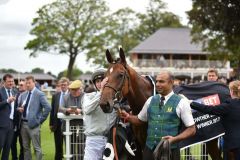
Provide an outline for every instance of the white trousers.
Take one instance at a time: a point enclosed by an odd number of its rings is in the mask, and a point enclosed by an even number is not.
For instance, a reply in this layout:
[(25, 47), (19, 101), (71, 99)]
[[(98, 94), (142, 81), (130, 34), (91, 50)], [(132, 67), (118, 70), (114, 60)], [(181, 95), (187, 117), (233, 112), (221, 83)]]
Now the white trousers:
[(103, 156), (103, 151), (104, 151), (107, 140), (107, 138), (103, 136), (87, 136), (86, 139), (85, 145), (85, 149), (84, 160), (102, 160)]

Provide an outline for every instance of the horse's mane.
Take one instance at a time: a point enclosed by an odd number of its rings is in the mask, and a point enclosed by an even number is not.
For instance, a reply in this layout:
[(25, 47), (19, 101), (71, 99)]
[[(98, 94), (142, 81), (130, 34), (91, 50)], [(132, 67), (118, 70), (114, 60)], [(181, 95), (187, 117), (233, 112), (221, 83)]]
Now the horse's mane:
[(149, 81), (146, 79), (147, 78), (141, 75), (135, 70), (130, 66), (128, 64), (126, 68), (130, 73), (130, 69), (134, 74), (135, 72), (136, 76), (142, 80), (144, 80), (142, 81), (146, 84), (149, 84)]

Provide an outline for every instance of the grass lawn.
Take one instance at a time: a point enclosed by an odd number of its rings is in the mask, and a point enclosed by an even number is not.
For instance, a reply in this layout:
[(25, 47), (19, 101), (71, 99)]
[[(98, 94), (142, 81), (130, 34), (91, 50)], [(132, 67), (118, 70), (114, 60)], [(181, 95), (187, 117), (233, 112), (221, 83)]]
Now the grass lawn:
[[(44, 160), (53, 160), (54, 158), (55, 151), (54, 140), (54, 136), (52, 132), (50, 132), (49, 125), (49, 116), (48, 118), (43, 124), (41, 128), (41, 144), (44, 156), (43, 155)], [(194, 158), (194, 160), (201, 160), (202, 158), (200, 151), (201, 151), (200, 146), (201, 145), (197, 145), (192, 147), (191, 148), (191, 153)], [(184, 156), (185, 154), (183, 150), (181, 153), (181, 160), (185, 160), (188, 156)], [(32, 154), (34, 160), (34, 153), (32, 150)], [(211, 159), (208, 155), (208, 159), (211, 160)], [(19, 144), (18, 147), (19, 149)]]
[[(41, 144), (43, 155), (43, 159), (46, 160), (53, 160), (54, 158), (55, 151), (54, 140), (54, 134), (50, 131), (49, 126), (50, 112), (48, 118), (42, 125), (41, 128)], [(32, 150), (32, 156), (33, 160), (35, 159), (35, 157), (33, 149)], [(49, 103), (50, 105), (51, 103), (51, 99), (48, 99)], [(19, 153), (19, 143), (18, 145), (18, 155)], [(10, 155), (10, 160), (11, 158), (11, 153)]]
[[(54, 134), (50, 131), (49, 126), (49, 115), (48, 118), (43, 124), (41, 127), (41, 145), (43, 153), (43, 159), (46, 160), (53, 160), (54, 158), (55, 151), (54, 140)], [(32, 147), (32, 158), (35, 159), (35, 157), (34, 152)], [(18, 145), (18, 155), (19, 153), (19, 143)], [(8, 159), (11, 159), (11, 155), (10, 153), (10, 158)]]
[(48, 118), (43, 124), (41, 128), (41, 144), (44, 156), (43, 155), (44, 160), (53, 160), (54, 158), (55, 151), (54, 140), (54, 134), (50, 131), (49, 126), (49, 116)]
[[(49, 126), (49, 117), (51, 116), (48, 116), (48, 118), (43, 124), (41, 127), (41, 143), (43, 154), (43, 159), (46, 160), (53, 160), (54, 158), (55, 151), (54, 140), (54, 136), (52, 132), (50, 131)], [(200, 151), (201, 151), (200, 146), (201, 145), (196, 145), (190, 148), (192, 157), (194, 157), (194, 160), (201, 160), (202, 158)], [(185, 160), (188, 156), (185, 156), (185, 152), (183, 151), (181, 151), (181, 160)], [(32, 148), (32, 152), (33, 160), (35, 159), (35, 157), (33, 149)], [(210, 156), (208, 156), (208, 159), (211, 160)], [(18, 145), (18, 151), (19, 149), (19, 143)], [(11, 155), (10, 153), (10, 158), (8, 159), (11, 159)], [(49, 102), (51, 101), (50, 99)], [(19, 151), (18, 152), (19, 154)]]

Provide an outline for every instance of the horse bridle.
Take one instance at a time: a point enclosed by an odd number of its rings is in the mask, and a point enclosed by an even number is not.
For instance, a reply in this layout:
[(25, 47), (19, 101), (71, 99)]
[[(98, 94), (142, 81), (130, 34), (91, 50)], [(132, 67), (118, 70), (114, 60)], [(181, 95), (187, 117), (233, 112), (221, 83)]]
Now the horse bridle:
[(129, 77), (126, 70), (123, 75), (123, 77), (121, 81), (120, 86), (118, 89), (116, 89), (113, 87), (107, 84), (104, 86), (104, 88), (107, 87), (111, 89), (115, 92), (115, 94), (113, 98), (114, 103), (115, 102), (119, 102), (125, 97), (121, 96), (121, 94), (124, 83), (127, 77), (128, 79), (128, 89), (129, 87)]

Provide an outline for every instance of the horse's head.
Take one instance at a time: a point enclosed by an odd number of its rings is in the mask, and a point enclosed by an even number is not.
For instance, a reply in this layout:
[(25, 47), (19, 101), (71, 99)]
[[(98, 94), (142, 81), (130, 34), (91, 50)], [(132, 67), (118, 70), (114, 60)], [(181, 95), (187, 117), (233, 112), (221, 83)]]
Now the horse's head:
[(104, 87), (102, 93), (102, 95), (100, 101), (100, 106), (105, 113), (113, 112), (112, 111), (112, 110), (116, 101), (120, 101), (120, 99), (124, 97), (128, 92), (129, 88), (129, 77), (127, 67), (127, 65), (124, 52), (122, 48), (120, 48), (119, 54), (120, 58), (114, 61), (108, 49), (106, 52), (106, 55), (107, 59), (110, 64), (110, 65), (106, 73), (106, 77), (108, 77), (108, 82)]

